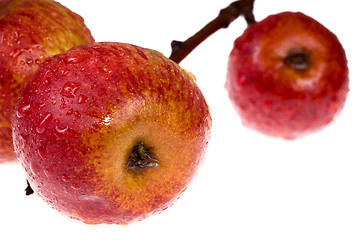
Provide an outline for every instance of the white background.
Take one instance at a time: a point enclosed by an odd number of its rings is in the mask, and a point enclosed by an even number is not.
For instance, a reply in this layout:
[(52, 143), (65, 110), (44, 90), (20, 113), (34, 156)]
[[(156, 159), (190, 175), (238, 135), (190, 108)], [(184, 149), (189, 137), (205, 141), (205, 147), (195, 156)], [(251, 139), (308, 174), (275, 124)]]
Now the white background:
[[(349, 60), (350, 78), (350, 91), (345, 108), (334, 123), (320, 132), (295, 141), (287, 141), (266, 137), (243, 127), (229, 100), (224, 87), (228, 54), (234, 41), (246, 28), (243, 18), (236, 20), (228, 29), (219, 31), (202, 44), (179, 65), (195, 74), (199, 85), (211, 109), (213, 121), (212, 136), (205, 163), (200, 170), (198, 176), (178, 202), (162, 213), (144, 221), (126, 226), (102, 225), (88, 225), (66, 218), (51, 208), (36, 195), (26, 197), (23, 190), (26, 186), (24, 172), (18, 164), (0, 164), (0, 239), (95, 239), (232, 239), (259, 240), (272, 239), (283, 240), (361, 239), (361, 158), (360, 147), (361, 123), (360, 22), (358, 2), (353, 0), (305, 0), (301, 1), (279, 0), (257, 0), (255, 6), (255, 19), (260, 20), (268, 15), (284, 11), (301, 11), (316, 19), (336, 34), (343, 45)], [(157, 50), (169, 57), (172, 39), (185, 40), (218, 15), (219, 10), (229, 5), (232, 0), (181, 0), (137, 0), (104, 0), (100, 1), (80, 0), (60, 0), (62, 4), (83, 16), (97, 41), (126, 42)]]

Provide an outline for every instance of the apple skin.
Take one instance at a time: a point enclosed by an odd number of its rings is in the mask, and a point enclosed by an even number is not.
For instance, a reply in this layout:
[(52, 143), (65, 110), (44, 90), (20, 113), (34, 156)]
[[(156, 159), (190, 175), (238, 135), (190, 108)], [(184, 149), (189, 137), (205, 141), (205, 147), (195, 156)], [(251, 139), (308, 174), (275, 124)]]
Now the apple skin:
[(244, 125), (267, 135), (289, 139), (295, 139), (318, 131), (332, 122), (342, 109), (345, 103), (349, 89), (348, 69), (345, 51), (335, 35), (318, 22), (300, 12), (285, 12), (272, 15), (257, 23), (250, 25), (245, 31), (235, 42), (229, 58), (226, 86), (230, 99), (241, 118)]
[(94, 41), (88, 28), (85, 26), (83, 18), (56, 2), (48, 0), (13, 0), (11, 1), (0, 1), (0, 37), (1, 41), (0, 48), (0, 162), (14, 162), (16, 159), (13, 148), (11, 124), (14, 108), (21, 90), (28, 79), (36, 70), (46, 57), (63, 52), (75, 46)]
[[(20, 96), (15, 112), (13, 124), (13, 133), (15, 152), (26, 172), (27, 178), (35, 192), (55, 209), (70, 217), (91, 224), (107, 223), (112, 224), (126, 224), (144, 219), (153, 214), (159, 213), (174, 203), (196, 175), (198, 167), (203, 163), (210, 135), (211, 119), (208, 106), (192, 75), (158, 52), (129, 44), (105, 42), (88, 44), (74, 48), (62, 54), (49, 57), (26, 85)], [(140, 171), (134, 171), (128, 168), (130, 154), (137, 143), (143, 143), (158, 162), (158, 166)]]

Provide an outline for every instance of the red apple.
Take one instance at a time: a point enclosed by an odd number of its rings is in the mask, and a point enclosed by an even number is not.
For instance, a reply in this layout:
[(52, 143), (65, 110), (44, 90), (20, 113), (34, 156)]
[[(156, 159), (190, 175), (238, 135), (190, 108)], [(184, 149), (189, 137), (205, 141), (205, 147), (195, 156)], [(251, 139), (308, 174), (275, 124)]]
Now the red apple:
[(27, 84), (21, 94), (15, 112), (13, 124), (13, 132), (15, 151), (26, 172), (30, 184), (36, 193), (54, 208), (68, 216), (91, 224), (106, 223), (125, 224), (140, 220), (162, 211), (172, 204), (187, 187), (196, 174), (198, 168), (204, 159), (210, 133), (211, 119), (208, 106), (192, 75), (156, 51), (121, 43), (93, 43), (74, 48), (62, 54), (48, 58)]
[(25, 83), (46, 57), (63, 52), (68, 49), (94, 40), (81, 17), (60, 4), (50, 0), (6, 0), (0, 2), (0, 162), (11, 161), (16, 160), (13, 148), (11, 133), (11, 125), (14, 108), (19, 94)]
[(318, 22), (302, 13), (284, 12), (266, 18), (260, 22), (250, 25), (240, 37), (235, 41), (233, 49), (229, 57), (228, 73), (226, 85), (230, 99), (241, 117), (244, 125), (269, 135), (289, 139), (293, 139), (320, 130), (334, 120), (335, 116), (343, 109), (349, 89), (348, 68), (344, 49), (335, 35)]

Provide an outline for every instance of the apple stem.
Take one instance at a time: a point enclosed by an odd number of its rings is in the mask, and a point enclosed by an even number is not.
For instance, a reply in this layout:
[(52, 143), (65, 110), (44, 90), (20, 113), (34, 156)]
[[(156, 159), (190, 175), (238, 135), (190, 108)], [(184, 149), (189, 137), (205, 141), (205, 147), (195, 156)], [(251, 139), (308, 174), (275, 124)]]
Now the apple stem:
[(130, 170), (136, 173), (140, 173), (150, 168), (153, 168), (158, 166), (158, 161), (150, 156), (150, 150), (144, 146), (144, 144), (140, 142), (137, 142), (134, 146), (132, 150), (128, 159), (127, 166), (128, 170)]
[(26, 197), (27, 196), (31, 195), (35, 192), (34, 191), (31, 187), (28, 180), (26, 180), (27, 184), (27, 186), (25, 190)]
[(216, 18), (210, 22), (199, 31), (185, 41), (178, 41), (174, 40), (171, 44), (172, 52), (169, 58), (178, 64), (186, 57), (200, 44), (210, 36), (219, 30), (223, 28), (227, 28), (232, 22), (240, 16), (243, 15), (248, 25), (255, 23), (255, 19), (253, 13), (254, 0), (239, 0), (232, 3), (227, 7), (221, 10)]

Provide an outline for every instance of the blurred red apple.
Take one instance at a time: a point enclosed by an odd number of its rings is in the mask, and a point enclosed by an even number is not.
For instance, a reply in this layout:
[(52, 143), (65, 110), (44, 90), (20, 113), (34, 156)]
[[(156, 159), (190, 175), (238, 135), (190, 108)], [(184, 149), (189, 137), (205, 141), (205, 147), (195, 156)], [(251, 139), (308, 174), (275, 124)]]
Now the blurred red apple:
[(26, 172), (30, 184), (36, 193), (54, 208), (66, 215), (90, 224), (106, 223), (125, 224), (143, 219), (149, 216), (160, 212), (172, 204), (188, 186), (204, 159), (210, 133), (211, 119), (208, 106), (192, 75), (181, 68), (177, 64), (155, 51), (127, 44), (117, 43), (93, 43), (74, 48), (64, 53), (48, 58), (27, 84), (21, 94), (15, 112), (13, 124), (13, 132), (15, 151)]
[(0, 3), (0, 162), (11, 161), (16, 159), (14, 153), (11, 132), (11, 125), (14, 108), (23, 85), (44, 60), (48, 56), (60, 53), (72, 47), (89, 42), (93, 41), (90, 31), (86, 27), (82, 18), (65, 7), (58, 3), (50, 0), (2, 0)]
[(344, 106), (349, 88), (348, 70), (345, 52), (337, 37), (322, 25), (313, 19), (301, 13), (283, 12), (266, 18), (260, 22), (250, 25), (241, 36), (235, 41), (234, 46), (229, 58), (228, 73), (226, 85), (231, 100), (242, 119), (244, 125), (269, 135), (289, 139), (293, 139), (320, 130), (331, 122)]

